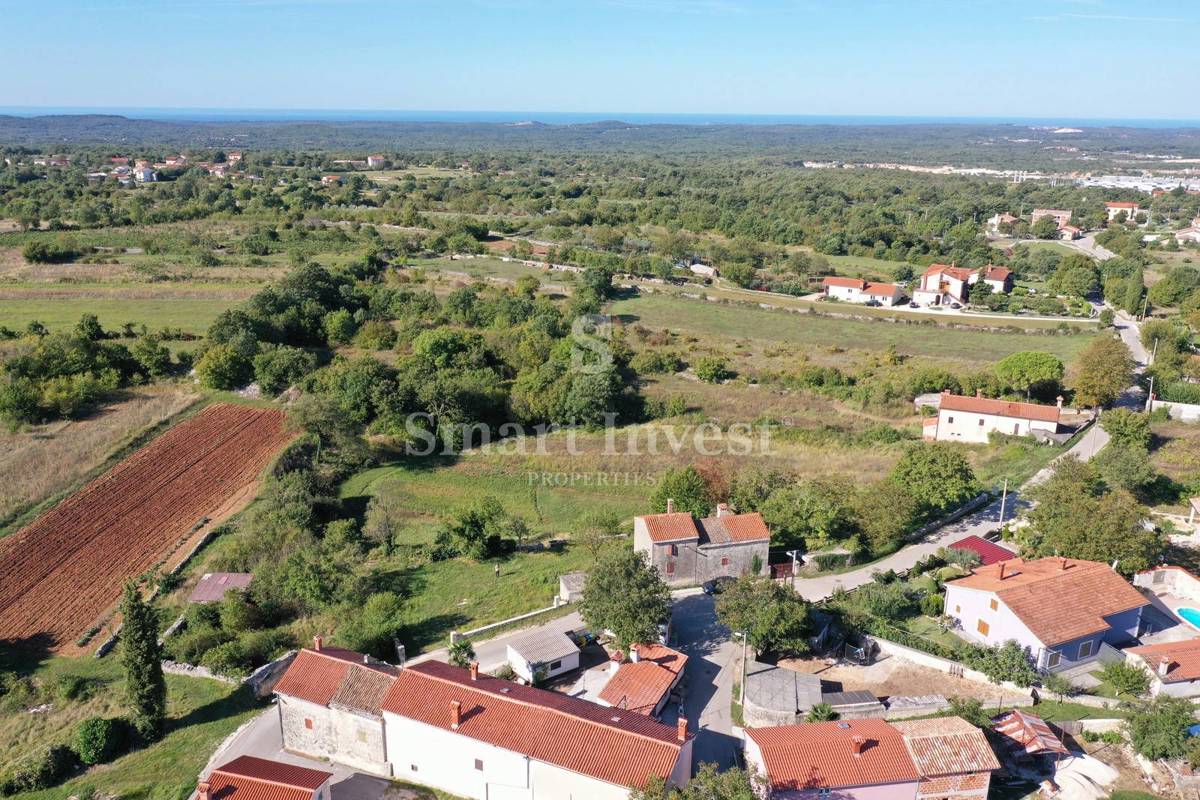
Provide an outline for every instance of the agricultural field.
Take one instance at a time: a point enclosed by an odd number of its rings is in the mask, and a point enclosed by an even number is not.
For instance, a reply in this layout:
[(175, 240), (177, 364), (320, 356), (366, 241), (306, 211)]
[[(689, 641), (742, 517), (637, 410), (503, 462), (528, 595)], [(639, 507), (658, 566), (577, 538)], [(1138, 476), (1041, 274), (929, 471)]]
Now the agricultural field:
[(281, 411), (220, 403), (177, 425), (0, 544), (0, 636), (62, 653), (79, 646), (76, 641), (117, 599), (123, 581), (170, 560), (205, 529), (244, 506), (253, 495), (259, 473), (287, 440)]
[(129, 390), (124, 397), (96, 412), (79, 420), (67, 420), (15, 430), (0, 430), (0, 484), (6, 488), (0, 496), (0, 534), (11, 533), (28, 510), (74, 488), (120, 452), (196, 403), (200, 396), (191, 391), (168, 385), (163, 387), (139, 387)]
[(848, 349), (881, 352), (892, 346), (902, 354), (979, 365), (998, 360), (1014, 352), (1037, 350), (1052, 353), (1067, 363), (1090, 342), (1092, 326), (1082, 326), (1079, 334), (1040, 334), (1023, 331), (975, 331), (929, 325), (839, 318), (825, 315), (766, 310), (746, 305), (727, 305), (656, 293), (624, 298), (611, 303), (611, 312), (623, 325), (638, 325), (654, 330), (665, 330), (735, 342), (768, 342), (797, 347), (796, 356), (804, 355), (816, 361), (833, 364), (844, 363), (843, 353)]

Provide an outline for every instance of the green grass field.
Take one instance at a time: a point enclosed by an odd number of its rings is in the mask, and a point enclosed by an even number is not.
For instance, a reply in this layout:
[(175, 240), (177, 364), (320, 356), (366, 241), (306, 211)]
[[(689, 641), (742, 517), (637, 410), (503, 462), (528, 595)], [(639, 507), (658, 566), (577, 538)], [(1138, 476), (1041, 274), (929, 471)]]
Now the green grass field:
[(1014, 352), (1038, 350), (1051, 353), (1068, 362), (1091, 341), (1091, 335), (1049, 335), (1020, 332), (974, 331), (922, 325), (843, 319), (819, 315), (773, 311), (743, 306), (724, 305), (656, 294), (619, 300), (611, 304), (611, 312), (629, 323), (636, 323), (646, 327), (728, 339), (765, 340), (790, 344), (803, 348), (834, 348), (882, 351), (891, 345), (904, 354), (963, 361), (981, 364), (998, 360)]
[[(143, 800), (178, 800), (194, 789), (196, 776), (218, 744), (261, 707), (242, 689), (216, 681), (167, 675), (169, 730), (161, 741), (150, 747), (134, 751), (106, 764), (82, 773), (55, 788), (16, 796), (30, 800), (59, 800), (70, 796), (89, 797), (98, 790), (102, 795)], [(102, 659), (54, 658), (36, 667), (29, 679), (46, 694), (51, 707), (47, 713), (32, 715), (10, 696), (0, 707), (0, 764), (8, 765), (40, 746), (57, 743), (71, 744), (78, 722), (93, 715), (116, 716), (125, 714), (120, 664), (114, 656)], [(81, 700), (65, 700), (55, 695), (53, 689), (61, 675), (82, 676), (94, 687), (93, 697)]]
[(0, 324), (15, 330), (22, 330), (32, 321), (39, 321), (52, 330), (72, 326), (86, 313), (96, 314), (105, 329), (118, 329), (127, 321), (139, 326), (143, 324), (152, 330), (164, 327), (179, 327), (190, 332), (202, 334), (221, 312), (236, 305), (238, 300), (186, 299), (168, 297), (127, 299), (69, 297), (23, 300), (11, 299), (0, 301)]

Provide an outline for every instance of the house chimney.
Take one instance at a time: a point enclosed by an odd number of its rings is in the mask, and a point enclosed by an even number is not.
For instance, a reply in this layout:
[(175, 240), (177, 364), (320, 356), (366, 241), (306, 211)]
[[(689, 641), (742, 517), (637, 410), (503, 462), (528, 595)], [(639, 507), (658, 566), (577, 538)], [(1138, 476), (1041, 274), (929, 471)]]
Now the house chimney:
[(313, 649), (318, 652), (322, 650), (323, 638), (319, 633), (313, 637)]
[(687, 735), (688, 722), (685, 717), (679, 716), (677, 723), (677, 737), (678, 741), (682, 742), (686, 741)]
[(1172, 665), (1172, 661), (1169, 657), (1163, 656), (1159, 662), (1157, 670), (1157, 674), (1161, 677), (1166, 677), (1168, 674)]
[(666, 513), (670, 514), (674, 512), (674, 500), (668, 497), (666, 505)]
[(851, 742), (852, 752), (855, 757), (861, 757), (865, 747), (866, 741), (864, 737), (856, 735), (851, 738)]
[(1068, 560), (1065, 556), (1060, 559), (1060, 571), (1065, 571), (1068, 567)]
[(451, 729), (456, 730), (459, 728), (461, 721), (461, 709), (462, 705), (460, 701), (455, 700), (450, 702)]
[(1062, 395), (1058, 395), (1056, 398), (1056, 406), (1060, 409), (1063, 407), (1064, 399)]
[(982, 398), (982, 389), (977, 387), (976, 390), (975, 394), (976, 398)]
[(625, 659), (624, 653), (620, 650), (616, 650), (610, 657), (610, 675), (616, 675)]
[(206, 781), (202, 781), (198, 783), (197, 790), (198, 800), (210, 800), (211, 794), (210, 796), (211, 785)]
[(716, 507), (716, 512), (715, 516), (719, 518), (720, 517), (726, 516), (730, 513), (728, 504), (723, 502), (724, 503), (719, 503)]
[(365, 666), (370, 664), (370, 656), (367, 654), (363, 654), (362, 658), (362, 662)]
[(998, 579), (1002, 581), (1006, 576), (1006, 564), (1004, 561), (1000, 561), (998, 565)]
[(470, 675), (472, 681), (477, 681), (479, 672), (479, 661), (475, 661), (470, 664)]
[(632, 663), (638, 663), (640, 660), (640, 655), (639, 648), (636, 644), (630, 647), (629, 658)]

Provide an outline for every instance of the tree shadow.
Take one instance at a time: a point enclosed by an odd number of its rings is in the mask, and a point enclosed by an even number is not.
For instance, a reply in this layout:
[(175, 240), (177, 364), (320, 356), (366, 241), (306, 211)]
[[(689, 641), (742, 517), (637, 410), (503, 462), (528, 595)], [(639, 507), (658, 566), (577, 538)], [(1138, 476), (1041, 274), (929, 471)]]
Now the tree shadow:
[(32, 636), (22, 638), (0, 639), (0, 672), (12, 673), (23, 678), (33, 673), (48, 661), (52, 655), (52, 647), (57, 643), (49, 633), (39, 633)]
[(177, 718), (167, 719), (164, 735), (196, 725), (214, 722), (231, 717), (267, 704), (255, 698), (253, 691), (248, 685), (242, 684), (232, 694), (197, 707)]
[(470, 619), (461, 613), (448, 613), (439, 615), (401, 627), (397, 637), (407, 646), (409, 654), (424, 652), (432, 647), (440, 647), (447, 643), (450, 632), (462, 628)]

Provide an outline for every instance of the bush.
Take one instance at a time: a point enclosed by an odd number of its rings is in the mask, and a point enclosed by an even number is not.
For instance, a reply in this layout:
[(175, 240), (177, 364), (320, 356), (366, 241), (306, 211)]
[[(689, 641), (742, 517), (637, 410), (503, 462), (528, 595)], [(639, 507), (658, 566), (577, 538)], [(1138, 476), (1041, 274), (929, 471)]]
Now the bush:
[(1119, 694), (1138, 696), (1145, 694), (1149, 687), (1150, 676), (1144, 669), (1135, 665), (1121, 661), (1106, 664), (1100, 671), (1100, 679), (1108, 684)]
[(677, 354), (669, 351), (653, 350), (649, 350), (638, 353), (630, 360), (630, 367), (639, 374), (664, 374), (678, 372), (683, 366), (681, 361)]
[(921, 613), (930, 617), (938, 617), (942, 615), (943, 611), (943, 597), (939, 594), (930, 593), (922, 596), (920, 603)]
[(53, 688), (55, 697), (61, 701), (80, 701), (88, 699), (96, 692), (96, 681), (76, 675), (61, 675), (54, 680)]
[(106, 762), (118, 754), (122, 745), (128, 741), (129, 733), (123, 720), (116, 718), (92, 717), (82, 721), (76, 729), (75, 742), (75, 749), (82, 764), (89, 766)]
[(696, 362), (695, 373), (700, 380), (710, 383), (720, 383), (733, 375), (728, 369), (725, 360), (715, 357), (703, 357)]
[(362, 325), (353, 339), (355, 346), (368, 349), (381, 350), (389, 349), (395, 346), (397, 339), (396, 331), (389, 322), (382, 320), (369, 320)]
[(79, 762), (77, 754), (69, 747), (59, 744), (43, 748), (13, 766), (0, 782), (0, 793), (7, 795), (43, 790), (55, 786), (77, 767)]
[(968, 665), (986, 674), (991, 681), (998, 684), (1005, 681), (1011, 682), (1023, 688), (1033, 685), (1039, 678), (1027, 650), (1014, 640), (1009, 640), (998, 646), (982, 649), (965, 661)]
[(239, 388), (249, 383), (253, 376), (254, 368), (252, 361), (231, 345), (219, 344), (208, 349), (196, 363), (195, 369), (204, 385), (210, 388), (227, 390)]

